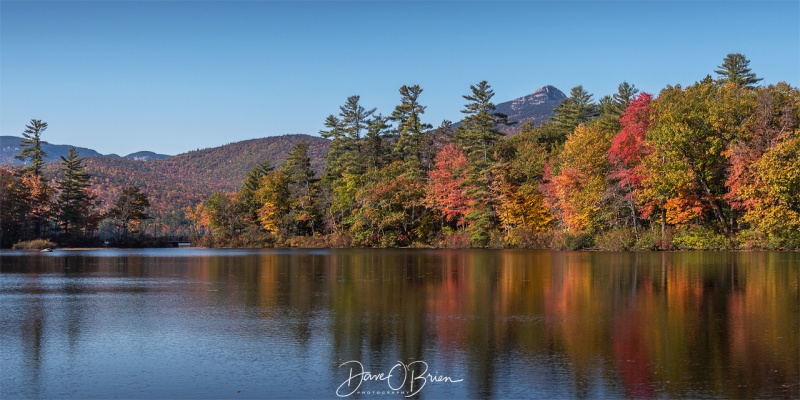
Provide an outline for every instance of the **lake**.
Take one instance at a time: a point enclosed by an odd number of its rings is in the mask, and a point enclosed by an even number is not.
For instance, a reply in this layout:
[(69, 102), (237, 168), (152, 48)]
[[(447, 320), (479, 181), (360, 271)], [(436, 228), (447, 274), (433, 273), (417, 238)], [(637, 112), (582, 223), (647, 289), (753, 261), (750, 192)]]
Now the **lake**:
[(800, 253), (766, 252), (652, 252), (636, 253), (462, 250), (236, 250), (160, 249), (134, 250), (56, 251), (52, 253), (0, 252), (0, 398), (388, 398), (640, 398), (645, 397), (800, 398)]

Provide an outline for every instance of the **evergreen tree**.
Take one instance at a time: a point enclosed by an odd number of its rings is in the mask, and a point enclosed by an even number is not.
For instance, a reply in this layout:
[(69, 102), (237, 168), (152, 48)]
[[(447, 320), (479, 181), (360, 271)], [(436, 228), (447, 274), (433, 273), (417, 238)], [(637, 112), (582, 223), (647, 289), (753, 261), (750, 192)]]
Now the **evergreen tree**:
[(255, 200), (255, 194), (258, 189), (261, 179), (275, 169), (269, 161), (264, 161), (249, 171), (244, 180), (241, 188), (236, 199), (241, 205), (244, 211), (252, 222), (257, 220), (257, 212), (260, 207)]
[(362, 152), (362, 136), (367, 130), (370, 124), (370, 118), (375, 113), (375, 108), (368, 110), (359, 104), (360, 96), (349, 96), (344, 105), (340, 106), (339, 116), (329, 115), (324, 123), (327, 130), (320, 131), (321, 136), (331, 140), (330, 150), (326, 156), (326, 173), (325, 179), (328, 184), (340, 177), (345, 173), (359, 175), (365, 172), (365, 168)]
[(389, 160), (389, 140), (391, 135), (390, 130), (391, 126), (388, 122), (388, 118), (378, 114), (369, 120), (367, 132), (362, 148), (366, 166), (368, 171), (377, 169), (385, 165)]
[(42, 170), (44, 166), (44, 158), (47, 154), (42, 150), (41, 145), (49, 143), (41, 140), (41, 135), (48, 127), (48, 123), (36, 119), (32, 119), (29, 125), (26, 125), (26, 129), (22, 134), (24, 138), (19, 145), (24, 148), (14, 157), (22, 161), (31, 160), (31, 165), (24, 167), (20, 170), (20, 174), (30, 173), (38, 177), (42, 178)]
[(456, 140), (463, 149), (470, 161), (480, 160), (482, 165), (488, 167), (490, 162), (492, 146), (505, 135), (495, 127), (500, 124), (509, 125), (506, 115), (494, 112), (496, 107), (490, 100), (495, 95), (490, 86), (485, 80), (476, 85), (470, 85), (472, 94), (461, 96), (468, 101), (461, 112), (467, 115), (463, 121), (463, 125), (456, 129)]
[(330, 149), (326, 156), (325, 179), (329, 183), (339, 178), (345, 170), (345, 162), (344, 158), (348, 148), (347, 144), (348, 140), (342, 121), (337, 117), (333, 115), (329, 115), (325, 120), (324, 125), (327, 129), (319, 132), (322, 137), (330, 140)]
[(563, 139), (557, 140), (562, 143), (566, 136), (572, 133), (579, 124), (587, 122), (599, 116), (598, 106), (592, 100), (592, 95), (587, 92), (581, 85), (575, 87), (571, 89), (570, 97), (564, 99), (556, 110), (551, 122)]
[(621, 129), (620, 122), (620, 118), (627, 108), (630, 102), (639, 90), (627, 82), (623, 82), (618, 87), (618, 92), (610, 96), (604, 96), (600, 101), (599, 107), (600, 115), (600, 123), (603, 128), (609, 131), (618, 131)]
[(311, 161), (308, 151), (308, 144), (304, 139), (293, 148), (282, 168), (287, 179), (287, 183), (291, 208), (290, 214), (295, 228), (293, 234), (298, 235), (313, 235), (320, 226), (317, 199), (318, 190), (314, 172), (311, 168)]
[(92, 203), (93, 197), (86, 191), (90, 186), (90, 178), (89, 174), (85, 172), (83, 163), (84, 159), (80, 158), (78, 153), (74, 147), (70, 147), (67, 158), (61, 156), (63, 177), (59, 183), (58, 188), (60, 192), (57, 199), (57, 217), (58, 221), (66, 233), (76, 233), (85, 228)]
[(462, 112), (467, 115), (463, 121), (463, 125), (458, 127), (456, 131), (456, 140), (463, 150), (469, 162), (466, 185), (466, 194), (469, 199), (469, 207), (470, 211), (466, 216), (469, 226), (471, 241), (474, 246), (483, 247), (487, 245), (489, 240), (489, 232), (495, 224), (496, 216), (494, 212), (495, 199), (489, 189), (492, 185), (491, 167), (494, 160), (493, 149), (496, 142), (505, 135), (496, 128), (499, 124), (508, 124), (506, 115), (493, 112), (496, 108), (491, 99), (494, 95), (493, 91), (485, 80), (476, 85), (470, 87), (472, 94), (463, 96), (468, 102)]
[(349, 97), (344, 105), (340, 107), (340, 115), (344, 133), (356, 144), (361, 140), (363, 131), (367, 130), (369, 118), (375, 113), (376, 109), (366, 110), (363, 106), (359, 104), (360, 96), (356, 95)]
[(150, 206), (148, 195), (135, 186), (125, 187), (108, 213), (108, 216), (114, 220), (122, 235), (127, 235), (128, 232), (134, 233), (138, 233), (140, 225), (146, 220), (152, 218), (147, 214), (147, 210)]
[(737, 53), (733, 54), (728, 54), (723, 61), (722, 65), (717, 67), (720, 69), (714, 71), (719, 75), (719, 81), (723, 83), (728, 82), (732, 82), (739, 86), (753, 87), (763, 79), (757, 78), (755, 73), (753, 73), (749, 67), (750, 60), (746, 59), (744, 55)]
[(400, 88), (401, 100), (401, 104), (396, 106), (389, 119), (397, 123), (397, 136), (394, 146), (394, 152), (397, 158), (402, 161), (410, 161), (418, 163), (422, 160), (423, 136), (433, 126), (421, 122), (421, 115), (424, 114), (426, 107), (419, 104), (418, 99), (423, 90), (419, 85), (410, 86), (404, 85)]

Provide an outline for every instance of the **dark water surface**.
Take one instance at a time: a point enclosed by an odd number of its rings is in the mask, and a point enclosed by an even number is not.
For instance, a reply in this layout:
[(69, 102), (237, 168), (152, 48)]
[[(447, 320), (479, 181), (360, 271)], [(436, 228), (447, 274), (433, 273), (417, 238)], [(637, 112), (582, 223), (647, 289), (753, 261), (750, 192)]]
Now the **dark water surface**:
[(179, 249), (132, 251), (57, 251), (49, 254), (0, 252), (0, 398), (336, 398), (354, 392), (349, 398), (537, 398), (713, 397), (717, 398), (800, 397), (800, 253), (629, 253), (522, 251), (343, 250), (225, 251)]

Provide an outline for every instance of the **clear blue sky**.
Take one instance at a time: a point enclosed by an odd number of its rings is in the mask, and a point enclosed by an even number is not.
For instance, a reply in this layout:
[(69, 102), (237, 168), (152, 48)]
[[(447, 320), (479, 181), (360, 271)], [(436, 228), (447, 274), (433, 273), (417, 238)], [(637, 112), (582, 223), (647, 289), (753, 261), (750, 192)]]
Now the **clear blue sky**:
[(458, 120), (470, 85), (486, 79), (495, 90), (497, 103), (528, 94), (549, 83), (568, 93), (571, 87), (581, 84), (597, 98), (613, 93), (620, 82), (627, 81), (652, 94), (669, 84), (690, 84), (712, 73), (728, 53), (745, 53), (751, 67), (767, 84), (785, 81), (796, 87), (800, 82), (800, 2), (685, 2), (534, 2), (443, 2), (409, 1), (400, 2), (152, 1), (20, 2), (0, 1), (0, 135), (19, 135), (30, 118), (43, 119), (51, 125), (43, 137), (51, 143), (75, 145), (122, 155), (143, 149), (172, 154), (253, 138), (291, 133), (318, 134), (327, 115), (336, 112), (349, 95), (360, 94), (363, 104), (387, 115), (399, 101), (398, 88), (404, 84), (420, 84), (425, 91), (419, 100), (428, 107), (424, 120), (436, 126), (444, 119)]

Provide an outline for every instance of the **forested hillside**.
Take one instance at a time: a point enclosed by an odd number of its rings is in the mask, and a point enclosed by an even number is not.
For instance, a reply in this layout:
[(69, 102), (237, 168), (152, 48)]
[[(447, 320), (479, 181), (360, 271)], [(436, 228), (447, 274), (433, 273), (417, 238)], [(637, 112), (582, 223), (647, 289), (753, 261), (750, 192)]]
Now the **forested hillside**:
[(86, 170), (91, 176), (101, 200), (107, 208), (124, 188), (131, 186), (139, 187), (150, 196), (153, 214), (162, 219), (164, 234), (175, 228), (181, 221), (182, 209), (208, 197), (213, 191), (234, 191), (238, 189), (248, 171), (260, 163), (267, 161), (280, 166), (294, 145), (303, 139), (309, 142), (314, 167), (321, 171), (324, 158), (329, 146), (328, 141), (322, 138), (296, 134), (256, 139), (233, 143), (213, 148), (193, 151), (165, 159), (145, 162), (120, 158), (96, 157), (86, 159)]

